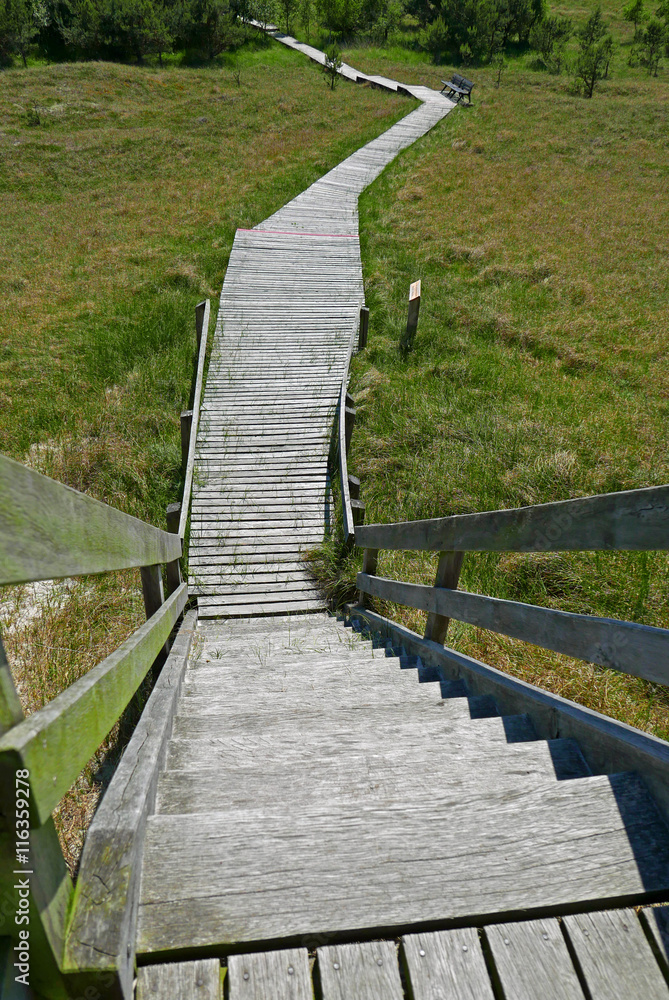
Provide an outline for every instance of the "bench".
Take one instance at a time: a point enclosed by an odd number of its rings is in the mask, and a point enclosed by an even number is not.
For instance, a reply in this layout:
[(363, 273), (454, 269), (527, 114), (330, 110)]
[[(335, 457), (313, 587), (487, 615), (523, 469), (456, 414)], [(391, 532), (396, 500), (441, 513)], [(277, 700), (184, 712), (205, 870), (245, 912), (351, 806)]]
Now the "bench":
[(442, 94), (447, 90), (447, 96), (454, 100), (458, 103), (466, 96), (471, 105), (471, 94), (474, 84), (470, 81), (455, 72), (450, 81), (441, 81), (443, 85), (441, 92)]

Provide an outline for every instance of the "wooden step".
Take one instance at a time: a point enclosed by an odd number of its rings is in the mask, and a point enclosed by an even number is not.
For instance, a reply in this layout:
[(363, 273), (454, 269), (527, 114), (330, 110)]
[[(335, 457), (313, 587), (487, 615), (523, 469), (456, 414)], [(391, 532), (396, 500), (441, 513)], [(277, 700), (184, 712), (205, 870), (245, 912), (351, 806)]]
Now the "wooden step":
[(288, 941), (307, 935), (403, 928), (431, 922), (482, 920), (494, 913), (501, 919), (586, 907), (637, 903), (669, 889), (669, 834), (639, 777), (623, 774), (588, 778), (453, 797), (449, 792), (432, 794), (425, 802), (396, 802), (366, 807), (332, 802), (288, 812), (284, 801), (272, 809), (252, 809), (150, 818), (146, 837), (138, 934), (138, 953), (225, 946), (230, 943)]
[(424, 709), (420, 706), (408, 705), (358, 711), (351, 709), (332, 712), (295, 713), (292, 718), (283, 713), (272, 720), (251, 715), (215, 726), (195, 719), (181, 721), (169, 745), (166, 768), (180, 770), (211, 766), (232, 767), (243, 765), (251, 754), (261, 753), (266, 762), (283, 763), (286, 768), (297, 767), (317, 755), (327, 758), (337, 757), (346, 752), (388, 753), (399, 743), (436, 753), (449, 742), (461, 743), (462, 747), (496, 744), (501, 748), (511, 743), (526, 742), (536, 739), (534, 728), (526, 716), (508, 716), (472, 720), (468, 717), (452, 719), (440, 708)]
[(422, 748), (411, 744), (394, 747), (384, 752), (346, 752), (334, 758), (311, 757), (299, 770), (288, 772), (282, 763), (271, 765), (264, 758), (223, 772), (217, 766), (204, 766), (196, 769), (164, 771), (160, 777), (156, 812), (167, 814), (185, 814), (261, 807), (274, 808), (279, 801), (291, 804), (291, 811), (329, 800), (334, 803), (357, 802), (365, 806), (389, 801), (422, 799), (437, 792), (460, 796), (484, 788), (515, 790), (522, 781), (524, 789), (553, 780), (560, 781), (584, 778), (590, 773), (577, 744), (569, 739), (508, 744), (501, 753), (498, 745), (484, 742), (468, 744), (466, 768), (462, 766), (462, 746), (446, 744), (427, 756)]

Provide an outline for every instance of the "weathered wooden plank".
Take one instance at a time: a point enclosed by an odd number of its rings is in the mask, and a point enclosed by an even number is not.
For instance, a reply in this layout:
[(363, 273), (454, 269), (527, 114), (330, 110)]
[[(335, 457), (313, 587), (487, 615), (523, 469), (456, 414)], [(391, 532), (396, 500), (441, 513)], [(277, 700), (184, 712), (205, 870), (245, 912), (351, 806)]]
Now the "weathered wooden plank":
[(251, 803), (256, 808), (274, 808), (279, 801), (290, 803), (291, 811), (319, 803), (324, 807), (328, 802), (357, 802), (361, 808), (400, 800), (406, 803), (431, 797), (437, 789), (459, 798), (483, 794), (485, 790), (516, 790), (521, 783), (525, 791), (550, 780), (562, 763), (561, 777), (577, 777), (586, 773), (579, 768), (578, 751), (548, 747), (546, 743), (509, 744), (501, 754), (499, 746), (482, 743), (467, 746), (466, 768), (461, 748), (443, 745), (426, 756), (424, 748), (413, 743), (391, 747), (381, 746), (375, 752), (347, 750), (345, 754), (305, 758), (299, 768), (300, 780), (296, 782), (295, 773), (280, 760), (261, 758), (253, 764), (245, 762), (224, 771), (214, 765), (185, 770), (167, 770), (161, 775), (157, 811), (166, 814), (204, 813), (247, 808)]
[(181, 540), (174, 535), (156, 528), (36, 472), (4, 456), (0, 456), (0, 583), (6, 584), (67, 577), (168, 562), (181, 557)]
[(233, 955), (228, 958), (228, 980), (229, 1000), (312, 1000), (313, 996), (309, 955), (306, 948), (292, 949), (244, 955)]
[(145, 847), (138, 953), (148, 953), (166, 948), (225, 946), (227, 942), (260, 941), (376, 929), (393, 932), (412, 923), (453, 920), (482, 922), (488, 918), (536, 913), (548, 907), (558, 909), (635, 902), (669, 889), (669, 849), (667, 833), (642, 782), (631, 774), (550, 783), (524, 792), (501, 792), (453, 803), (447, 791), (421, 804), (394, 802), (360, 811), (359, 806), (328, 802), (325, 808), (302, 808), (286, 823), (285, 802), (275, 808), (183, 816), (155, 816), (150, 819)]
[(321, 992), (323, 1000), (348, 1000), (354, 996), (357, 1000), (403, 1000), (404, 996), (399, 971), (396, 945), (391, 941), (377, 941), (358, 944), (337, 945), (317, 948), (317, 966)]
[(413, 1000), (495, 1000), (482, 951), (477, 930), (471, 927), (455, 930), (405, 936), (402, 940), (402, 956)]
[(390, 753), (394, 744), (401, 741), (406, 747), (425, 747), (427, 739), (432, 742), (434, 754), (447, 754), (442, 745), (449, 739), (456, 741), (463, 752), (474, 754), (476, 745), (496, 746), (498, 753), (510, 743), (531, 742), (535, 736), (532, 728), (525, 717), (485, 718), (475, 720), (441, 718), (438, 712), (420, 712), (420, 729), (416, 724), (416, 714), (395, 706), (363, 711), (341, 710), (327, 718), (321, 713), (301, 713), (293, 720), (280, 715), (270, 721), (247, 716), (246, 727), (239, 723), (233, 734), (224, 723), (215, 735), (198, 739), (183, 725), (180, 731), (183, 738), (173, 737), (170, 743), (166, 765), (171, 770), (185, 770), (212, 766), (233, 768), (244, 764), (249, 755), (261, 750), (267, 765), (283, 761), (286, 768), (300, 768), (317, 753), (325, 759), (346, 752), (379, 754)]
[(187, 612), (137, 726), (88, 830), (80, 865), (64, 954), (65, 967), (84, 987), (111, 975), (116, 980), (123, 995), (131, 996), (134, 971), (134, 940), (137, 915), (140, 869), (146, 820), (154, 805), (159, 772), (164, 761), (178, 699), (197, 619), (195, 612)]
[(299, 601), (271, 603), (250, 602), (244, 605), (237, 605), (231, 609), (223, 599), (219, 605), (211, 604), (199, 609), (199, 617), (204, 618), (232, 617), (236, 616), (245, 617), (249, 616), (281, 614), (289, 612), (306, 612), (321, 609), (325, 606), (322, 601)]
[(602, 666), (658, 683), (669, 684), (669, 630), (622, 621), (560, 611), (470, 593), (401, 582), (359, 572), (356, 583), (360, 591), (380, 598), (423, 610), (444, 618), (453, 618)]
[(669, 486), (660, 486), (527, 507), (392, 524), (360, 526), (356, 531), (356, 543), (361, 546), (383, 549), (442, 551), (489, 551), (648, 550), (669, 548)]
[(463, 679), (470, 692), (492, 694), (501, 713), (528, 712), (536, 726), (538, 735), (543, 738), (570, 737), (578, 742), (593, 773), (610, 773), (623, 770), (636, 771), (643, 776), (665, 818), (669, 822), (669, 748), (666, 742), (523, 681), (459, 652), (425, 640), (414, 632), (361, 606), (356, 606), (351, 613), (405, 647), (409, 653), (420, 656), (424, 663), (437, 669), (444, 680)]
[(485, 934), (504, 995), (519, 1000), (585, 1000), (583, 992), (558, 922), (555, 918), (487, 926)]
[(137, 970), (136, 1000), (221, 1000), (221, 968), (219, 959), (201, 959), (196, 961), (144, 966)]
[(114, 652), (44, 707), (6, 732), (0, 740), (0, 786), (5, 801), (9, 801), (17, 768), (29, 769), (31, 776), (31, 820), (34, 825), (46, 822), (64, 794), (68, 790), (127, 705), (164, 645), (186, 602), (188, 594), (186, 584), (182, 584), (154, 615)]
[(588, 989), (588, 1000), (608, 1000), (612, 997), (638, 997), (647, 1000), (668, 1000), (669, 988), (634, 911), (623, 910), (581, 914), (564, 917), (564, 925)]

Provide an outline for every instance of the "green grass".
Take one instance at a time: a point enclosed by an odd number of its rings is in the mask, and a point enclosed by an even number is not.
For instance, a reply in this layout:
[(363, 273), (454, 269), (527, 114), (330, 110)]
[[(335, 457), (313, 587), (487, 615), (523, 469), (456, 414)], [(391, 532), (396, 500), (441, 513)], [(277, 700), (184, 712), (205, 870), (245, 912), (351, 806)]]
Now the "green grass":
[[(317, 68), (282, 46), (250, 45), (209, 68), (152, 68), (100, 63), (41, 65), (1, 72), (0, 82), (0, 450), (72, 486), (163, 527), (166, 505), (181, 497), (179, 412), (188, 405), (195, 360), (194, 305), (210, 295), (214, 314), (236, 228), (256, 225), (354, 150), (406, 114), (407, 100), (358, 88), (329, 90)], [(21, 623), (26, 599), (6, 593), (2, 608), (9, 623), (4, 637), (26, 711), (36, 710), (117, 646), (143, 619), (137, 573), (83, 581), (63, 606), (48, 601), (40, 617)], [(100, 754), (58, 814), (67, 860), (75, 867), (82, 834), (99, 790)], [(113, 739), (101, 752), (113, 752)]]
[[(669, 482), (669, 372), (666, 359), (666, 331), (669, 325), (669, 201), (669, 81), (629, 69), (602, 84), (591, 101), (570, 94), (569, 80), (530, 69), (531, 55), (511, 61), (498, 90), (485, 66), (475, 70), (474, 107), (458, 109), (392, 164), (361, 200), (361, 230), (366, 293), (371, 312), (369, 347), (353, 364), (352, 391), (359, 407), (350, 465), (361, 478), (368, 522), (383, 522), (524, 505)], [(609, 616), (669, 627), (669, 569), (666, 556), (632, 554), (467, 556), (461, 582), (467, 589), (577, 612)], [(458, 624), (448, 633), (455, 646), (535, 683), (665, 737), (669, 735), (669, 699), (662, 689)], [(452, 67), (436, 67), (393, 49), (384, 52), (369, 47), (344, 52), (345, 60), (361, 70), (434, 86)], [(400, 579), (432, 583), (437, 562), (430, 556), (385, 553), (378, 572)], [(404, 361), (397, 348), (406, 315), (409, 283), (422, 278), (421, 314), (414, 352)], [(351, 594), (357, 558), (329, 571), (330, 585), (341, 596)], [(385, 604), (384, 611), (420, 631), (425, 626), (422, 614)]]

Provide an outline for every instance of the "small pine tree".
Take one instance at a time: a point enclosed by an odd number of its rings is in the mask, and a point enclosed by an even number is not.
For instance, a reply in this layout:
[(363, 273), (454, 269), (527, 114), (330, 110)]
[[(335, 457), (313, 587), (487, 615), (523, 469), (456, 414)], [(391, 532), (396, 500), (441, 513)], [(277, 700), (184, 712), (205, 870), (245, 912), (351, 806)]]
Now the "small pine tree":
[(657, 76), (661, 57), (669, 38), (669, 32), (663, 23), (658, 18), (650, 18), (646, 28), (639, 34), (640, 52), (642, 65), (646, 66), (649, 75)]
[(624, 20), (633, 25), (635, 38), (637, 37), (639, 24), (645, 20), (646, 15), (645, 11), (644, 0), (630, 0), (623, 9), (623, 16)]
[(330, 89), (334, 90), (339, 80), (339, 71), (342, 65), (341, 52), (336, 43), (332, 43), (329, 47), (325, 49), (325, 62), (323, 67)]
[(612, 37), (607, 34), (607, 27), (601, 12), (601, 8), (597, 7), (584, 26), (578, 33), (580, 50), (575, 69), (576, 76), (585, 97), (591, 98), (598, 81), (607, 77), (614, 49)]
[(565, 45), (573, 33), (573, 26), (570, 19), (557, 16), (549, 16), (537, 23), (531, 32), (530, 41), (532, 47), (538, 51), (545, 66), (552, 73), (560, 73), (563, 65)]

